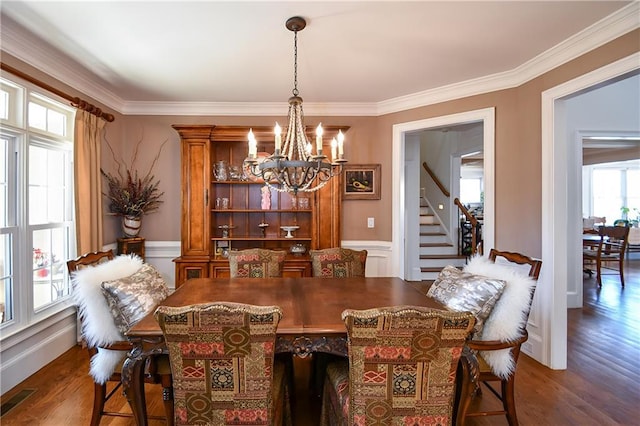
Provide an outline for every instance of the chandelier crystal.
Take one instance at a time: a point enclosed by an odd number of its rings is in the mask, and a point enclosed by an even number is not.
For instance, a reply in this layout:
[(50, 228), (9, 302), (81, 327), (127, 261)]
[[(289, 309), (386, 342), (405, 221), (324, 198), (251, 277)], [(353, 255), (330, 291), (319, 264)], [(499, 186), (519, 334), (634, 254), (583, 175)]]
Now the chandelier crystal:
[(277, 122), (274, 131), (275, 150), (273, 154), (262, 160), (257, 158), (257, 142), (251, 129), (248, 136), (249, 153), (244, 162), (247, 169), (255, 176), (262, 179), (268, 187), (281, 192), (311, 192), (319, 190), (333, 177), (341, 173), (343, 163), (348, 162), (343, 157), (344, 136), (340, 130), (331, 143), (331, 160), (323, 152), (323, 131), (321, 123), (316, 129), (315, 152), (313, 146), (307, 138), (304, 124), (303, 101), (299, 94), (297, 86), (297, 33), (306, 27), (306, 21), (300, 17), (292, 17), (286, 21), (286, 28), (294, 32), (294, 87), (292, 91), (293, 96), (289, 97), (288, 124), (283, 145), (282, 140), (282, 130)]

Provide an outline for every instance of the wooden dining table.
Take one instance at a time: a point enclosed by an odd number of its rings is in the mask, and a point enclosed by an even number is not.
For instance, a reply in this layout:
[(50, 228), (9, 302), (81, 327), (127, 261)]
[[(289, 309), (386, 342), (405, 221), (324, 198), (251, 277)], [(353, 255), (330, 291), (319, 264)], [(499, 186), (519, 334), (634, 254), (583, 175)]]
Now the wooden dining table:
[[(160, 304), (168, 306), (181, 306), (212, 302), (234, 302), (258, 305), (278, 305), (284, 313), (277, 330), (276, 352), (290, 352), (304, 358), (315, 351), (347, 356), (346, 328), (340, 316), (345, 309), (365, 309), (388, 306), (413, 305), (440, 308), (444, 307), (420, 291), (410, 283), (398, 278), (386, 277), (356, 278), (271, 278), (264, 279), (214, 278), (200, 278), (188, 280)], [(133, 346), (123, 366), (122, 377), (123, 389), (134, 415), (137, 425), (147, 425), (146, 408), (143, 379), (145, 362), (149, 356), (168, 353), (160, 327), (151, 312), (126, 333)]]

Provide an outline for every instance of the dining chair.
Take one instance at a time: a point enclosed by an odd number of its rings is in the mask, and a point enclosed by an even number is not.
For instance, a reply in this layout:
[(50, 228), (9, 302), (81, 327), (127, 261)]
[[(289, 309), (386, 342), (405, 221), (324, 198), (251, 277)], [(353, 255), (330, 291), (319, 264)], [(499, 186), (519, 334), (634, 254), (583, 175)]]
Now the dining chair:
[[(121, 372), (123, 363), (127, 354), (133, 347), (131, 343), (125, 340), (118, 330), (102, 292), (102, 281), (116, 280), (136, 272), (142, 266), (142, 260), (125, 256), (115, 257), (112, 250), (89, 253), (68, 261), (67, 266), (74, 290), (74, 297), (78, 301), (83, 343), (87, 348), (91, 361), (90, 374), (94, 381), (94, 397), (90, 425), (98, 426), (103, 416), (134, 417), (130, 413), (106, 410), (105, 405), (121, 386)], [(166, 417), (148, 416), (148, 418), (166, 420), (169, 425), (173, 424), (172, 382), (168, 358), (165, 354), (149, 358), (145, 366), (144, 383), (159, 384), (163, 387), (163, 400)]]
[(321, 412), (321, 425), (412, 425), (416, 424), (450, 425), (453, 417), (457, 365), (465, 342), (475, 323), (475, 317), (469, 312), (456, 312), (413, 306), (399, 306), (362, 310), (346, 310), (341, 314), (347, 328), (349, 360), (329, 364), (324, 388)]
[(212, 425), (275, 425), (290, 424), (291, 419), (284, 365), (274, 361), (276, 331), (283, 312), (276, 306), (260, 306), (223, 302), (176, 307), (159, 306), (154, 314), (162, 330), (168, 350), (174, 381), (175, 425), (207, 424)]
[[(488, 258), (474, 257), (464, 269), (466, 271), (505, 281), (506, 286), (501, 296), (486, 321), (480, 336), (475, 336), (467, 342), (459, 367), (460, 380), (456, 398), (457, 411), (456, 418), (458, 424), (464, 424), (468, 417), (505, 415), (510, 426), (518, 425), (515, 401), (515, 379), (517, 362), (522, 345), (528, 338), (526, 327), (536, 285), (542, 266), (542, 261), (519, 253), (491, 249)], [(472, 398), (483, 394), (479, 384), (484, 384), (487, 389), (502, 402), (502, 410), (469, 412)], [(490, 383), (499, 381), (501, 388), (499, 393)]]
[(287, 253), (283, 250), (273, 250), (257, 248), (252, 249), (238, 250), (233, 250), (229, 252), (230, 277), (235, 278), (257, 278), (282, 277), (283, 264)]
[(312, 274), (314, 277), (335, 278), (364, 277), (367, 257), (367, 250), (356, 250), (338, 247), (318, 250), (309, 250), (312, 263)]
[(626, 226), (602, 226), (599, 230), (599, 240), (596, 247), (583, 250), (583, 255), (584, 269), (591, 275), (592, 267), (596, 267), (596, 278), (598, 287), (602, 287), (602, 281), (603, 269), (612, 270), (620, 276), (621, 286), (624, 287), (624, 261), (630, 228)]
[[(317, 250), (310, 250), (309, 252), (312, 263), (312, 277), (333, 278), (364, 277), (368, 250), (356, 250), (345, 248), (337, 247)], [(311, 370), (311, 387), (317, 396), (321, 396), (326, 367), (331, 362), (340, 359), (335, 355), (318, 352), (313, 355)]]

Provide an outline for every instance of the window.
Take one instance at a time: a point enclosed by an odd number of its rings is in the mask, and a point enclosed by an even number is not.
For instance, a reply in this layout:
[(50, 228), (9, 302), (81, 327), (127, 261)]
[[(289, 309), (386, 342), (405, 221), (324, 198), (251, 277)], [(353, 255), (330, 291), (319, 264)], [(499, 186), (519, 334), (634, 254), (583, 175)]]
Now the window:
[(464, 204), (479, 203), (483, 203), (482, 196), (482, 178), (460, 178), (460, 199)]
[(30, 84), (2, 78), (0, 82), (0, 198), (4, 213), (0, 218), (0, 308), (3, 312), (1, 330), (23, 328), (69, 305), (70, 288), (66, 271), (66, 260), (75, 254), (73, 211), (73, 124), (75, 110), (40, 92)]
[(583, 196), (586, 201), (584, 216), (602, 216), (606, 217), (608, 225), (612, 225), (615, 220), (622, 218), (622, 206), (628, 207), (632, 212), (634, 208), (640, 210), (640, 187), (634, 182), (640, 182), (640, 160), (600, 164), (583, 167)]

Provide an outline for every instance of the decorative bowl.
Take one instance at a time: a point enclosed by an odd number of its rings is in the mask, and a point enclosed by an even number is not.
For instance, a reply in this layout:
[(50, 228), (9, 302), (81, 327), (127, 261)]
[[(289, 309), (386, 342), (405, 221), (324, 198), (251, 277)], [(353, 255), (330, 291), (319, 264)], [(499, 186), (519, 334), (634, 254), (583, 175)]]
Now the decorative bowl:
[(291, 253), (296, 256), (302, 256), (306, 251), (306, 247), (303, 243), (298, 243), (293, 245), (290, 248), (290, 253)]
[(292, 234), (292, 232), (300, 228), (298, 227), (300, 226), (279, 226), (281, 227), (279, 228), (288, 233), (285, 236), (285, 238), (294, 238), (294, 236)]

